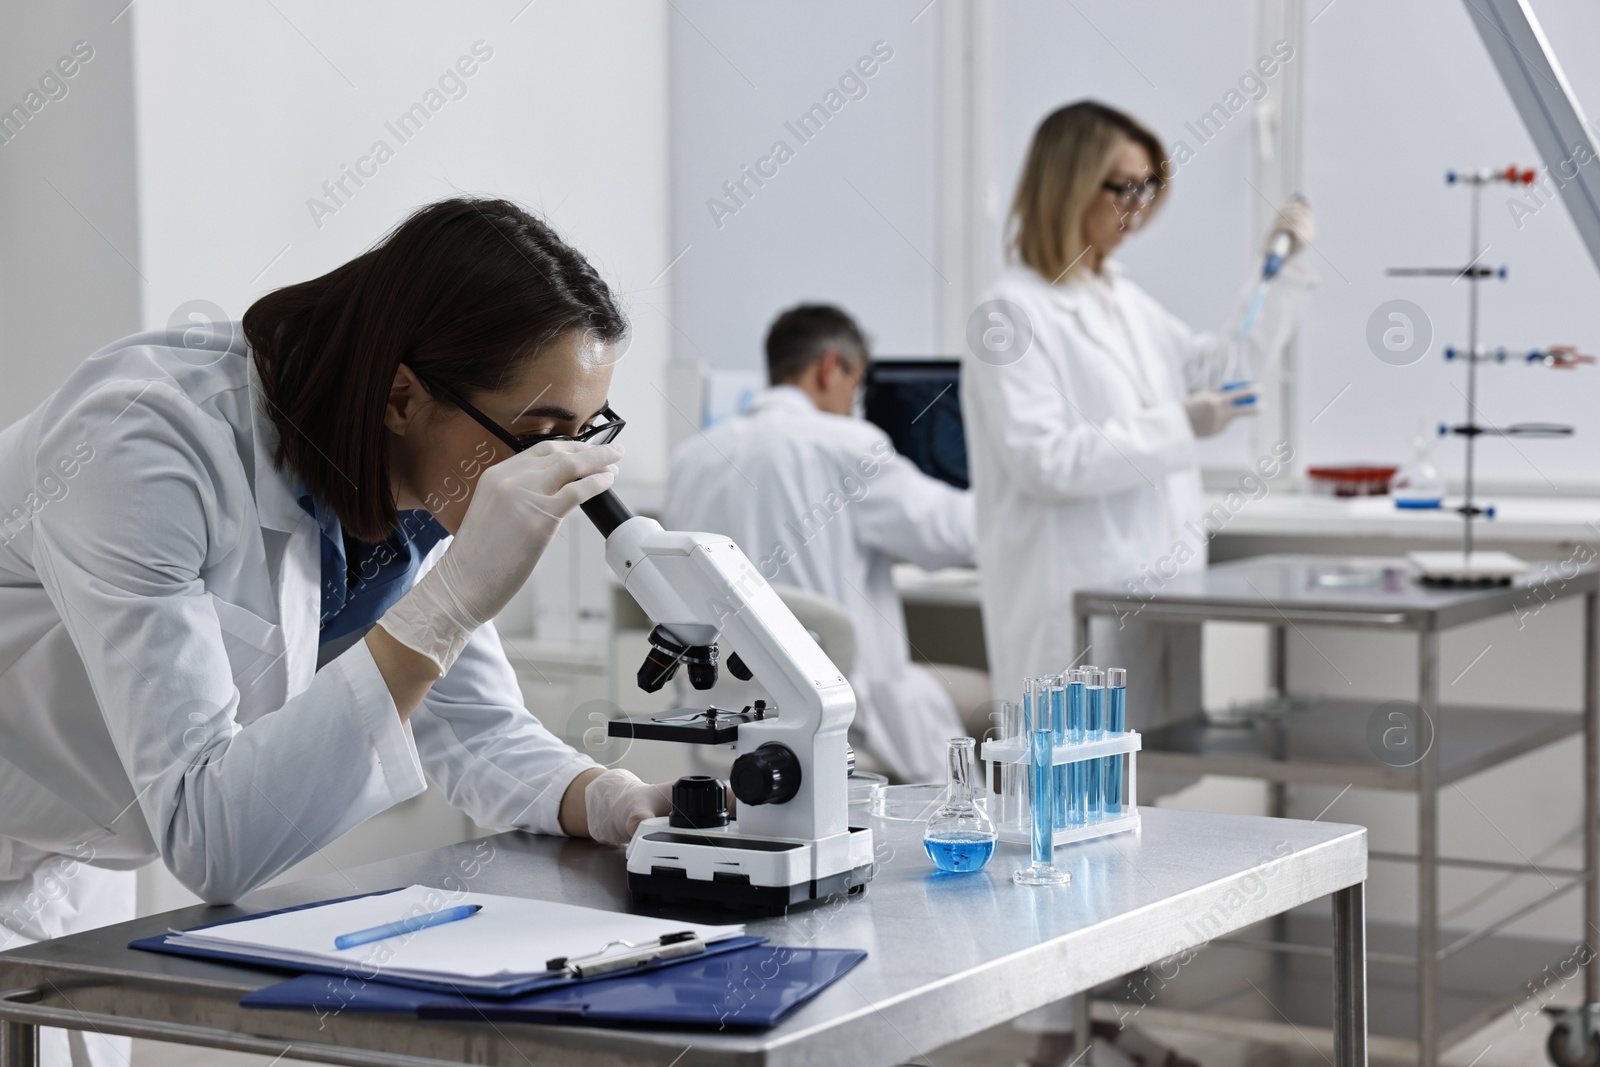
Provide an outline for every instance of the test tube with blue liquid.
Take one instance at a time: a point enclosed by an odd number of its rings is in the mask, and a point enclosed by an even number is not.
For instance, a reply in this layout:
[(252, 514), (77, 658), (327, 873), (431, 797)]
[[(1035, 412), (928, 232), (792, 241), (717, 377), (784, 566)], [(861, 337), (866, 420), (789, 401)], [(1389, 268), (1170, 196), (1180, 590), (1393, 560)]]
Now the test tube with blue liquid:
[[(1126, 731), (1126, 670), (1122, 668), (1109, 668), (1106, 672), (1105, 707), (1105, 732), (1108, 737), (1119, 737)], [(1104, 813), (1107, 818), (1114, 818), (1123, 815), (1123, 778), (1125, 754), (1103, 758)]]
[(1054, 826), (1054, 766), (1053, 762), (1054, 736), (1051, 717), (1047, 714), (1049, 679), (1040, 678), (1029, 681), (1025, 693), (1025, 704), (1032, 712), (1028, 719), (1031, 778), (1031, 866), (1014, 871), (1013, 879), (1017, 884), (1043, 886), (1064, 885), (1070, 883), (1070, 874), (1053, 866)]
[[(1053, 744), (1058, 746), (1067, 743), (1066, 680), (1065, 676), (1054, 676), (1047, 679), (1046, 692), (1048, 696)], [(1066, 765), (1053, 765), (1053, 824), (1055, 828), (1065, 828), (1069, 823), (1068, 800), (1070, 795), (1068, 779), (1070, 767)]]
[[(1077, 745), (1084, 743), (1087, 732), (1087, 718), (1084, 680), (1086, 671), (1093, 668), (1079, 668), (1068, 671), (1069, 680), (1065, 690), (1068, 718), (1067, 743)], [(1086, 764), (1082, 761), (1064, 765), (1064, 787), (1067, 792), (1067, 826), (1077, 827), (1085, 826), (1087, 819), (1087, 783)]]
[[(1090, 742), (1103, 740), (1105, 736), (1105, 692), (1103, 672), (1095, 668), (1088, 668), (1084, 673), (1085, 686), (1086, 724), (1085, 741)], [(1077, 765), (1084, 768), (1086, 776), (1087, 819), (1090, 823), (1100, 821), (1104, 816), (1103, 765), (1107, 759), (1103, 757), (1084, 761)]]

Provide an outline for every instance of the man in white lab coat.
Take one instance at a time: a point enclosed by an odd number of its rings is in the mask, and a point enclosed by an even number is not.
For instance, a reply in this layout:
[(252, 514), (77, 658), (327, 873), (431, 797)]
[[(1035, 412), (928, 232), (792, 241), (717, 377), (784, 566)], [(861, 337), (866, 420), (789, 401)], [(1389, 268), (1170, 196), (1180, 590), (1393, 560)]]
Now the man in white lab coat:
[(803, 305), (782, 313), (765, 340), (770, 386), (745, 412), (715, 425), (681, 447), (673, 456), (663, 519), (668, 528), (718, 532), (733, 538), (768, 580), (818, 593), (842, 604), (853, 622), (858, 653), (851, 680), (858, 702), (851, 736), (901, 780), (934, 782), (942, 776), (947, 739), (965, 734), (964, 715), (981, 729), (985, 696), (978, 672), (945, 666), (927, 668), (911, 663), (902, 607), (891, 581), (891, 562), (903, 559), (928, 569), (972, 563), (975, 544), (973, 506), (969, 494), (928, 476), (897, 454), (884, 431), (851, 414), (870, 357), (864, 336), (849, 316), (832, 306)]

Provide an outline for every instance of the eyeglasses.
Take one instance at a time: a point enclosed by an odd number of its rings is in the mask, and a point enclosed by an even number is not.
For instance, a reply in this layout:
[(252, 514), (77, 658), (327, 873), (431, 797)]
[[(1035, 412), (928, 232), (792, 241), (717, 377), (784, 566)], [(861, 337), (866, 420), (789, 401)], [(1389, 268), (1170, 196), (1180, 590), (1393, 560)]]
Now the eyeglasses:
[(1151, 204), (1164, 183), (1160, 177), (1153, 176), (1141, 182), (1132, 180), (1120, 183), (1106, 181), (1101, 184), (1103, 189), (1114, 194), (1116, 206), (1119, 210), (1128, 211), (1146, 208)]
[(589, 444), (604, 444), (612, 442), (627, 424), (607, 403), (593, 418), (590, 423), (575, 434), (548, 434), (514, 435), (448, 388), (420, 375), (416, 376), (429, 391), (460, 409), (515, 452), (520, 453), (544, 441), (577, 441)]

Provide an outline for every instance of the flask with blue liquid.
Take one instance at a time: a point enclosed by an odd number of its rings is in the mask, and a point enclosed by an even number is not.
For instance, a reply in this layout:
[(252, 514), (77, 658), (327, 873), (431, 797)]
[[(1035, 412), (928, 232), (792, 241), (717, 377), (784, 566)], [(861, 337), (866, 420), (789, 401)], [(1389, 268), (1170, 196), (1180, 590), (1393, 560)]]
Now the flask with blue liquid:
[(998, 842), (998, 832), (988, 815), (976, 805), (974, 798), (974, 740), (969, 737), (951, 738), (948, 744), (947, 794), (944, 803), (929, 820), (924, 838), (924, 846), (930, 858), (941, 871), (966, 872), (981, 870), (993, 856)]

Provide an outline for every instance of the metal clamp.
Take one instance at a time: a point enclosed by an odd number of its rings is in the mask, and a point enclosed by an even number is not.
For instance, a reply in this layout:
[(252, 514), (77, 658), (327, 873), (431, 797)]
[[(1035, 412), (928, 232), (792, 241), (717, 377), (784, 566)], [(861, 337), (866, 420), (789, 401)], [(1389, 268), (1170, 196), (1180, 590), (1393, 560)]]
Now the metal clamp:
[[(563, 973), (573, 978), (585, 978), (640, 966), (657, 961), (698, 954), (705, 951), (705, 945), (692, 930), (663, 934), (660, 938), (637, 943), (623, 940), (610, 941), (596, 952), (577, 957), (557, 957), (547, 961), (546, 969)], [(606, 955), (611, 950), (619, 947), (631, 950), (613, 955)]]

